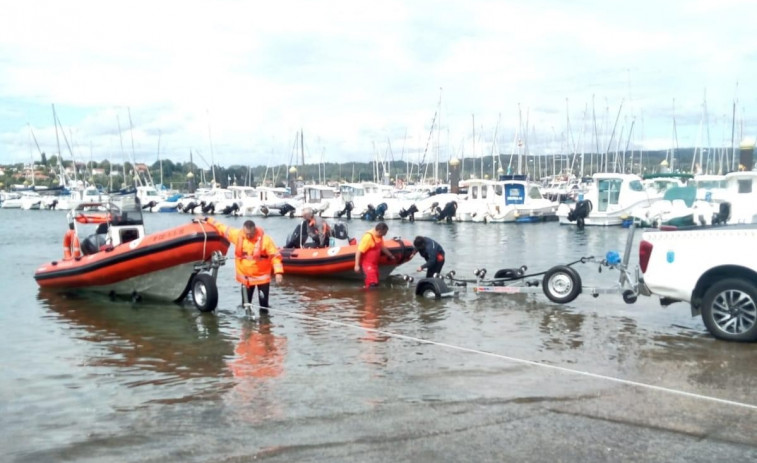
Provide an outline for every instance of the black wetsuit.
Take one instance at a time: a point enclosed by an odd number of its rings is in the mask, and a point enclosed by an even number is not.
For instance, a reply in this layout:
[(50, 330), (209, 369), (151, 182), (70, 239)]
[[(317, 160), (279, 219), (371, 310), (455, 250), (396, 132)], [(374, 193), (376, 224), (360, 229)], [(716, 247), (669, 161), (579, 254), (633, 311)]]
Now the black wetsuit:
[(418, 253), (427, 261), (420, 267), (426, 269), (426, 277), (429, 278), (435, 274), (440, 273), (445, 262), (445, 252), (441, 245), (435, 241), (427, 237), (424, 237), (425, 245), (422, 249), (417, 249)]

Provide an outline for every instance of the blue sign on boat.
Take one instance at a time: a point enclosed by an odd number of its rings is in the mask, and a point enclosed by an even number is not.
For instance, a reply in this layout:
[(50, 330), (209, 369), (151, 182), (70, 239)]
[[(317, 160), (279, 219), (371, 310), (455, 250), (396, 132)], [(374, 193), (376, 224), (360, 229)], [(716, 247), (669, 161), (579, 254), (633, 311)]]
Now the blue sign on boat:
[(505, 205), (518, 204), (524, 204), (525, 192), (524, 185), (520, 184), (506, 184), (504, 189), (505, 195)]

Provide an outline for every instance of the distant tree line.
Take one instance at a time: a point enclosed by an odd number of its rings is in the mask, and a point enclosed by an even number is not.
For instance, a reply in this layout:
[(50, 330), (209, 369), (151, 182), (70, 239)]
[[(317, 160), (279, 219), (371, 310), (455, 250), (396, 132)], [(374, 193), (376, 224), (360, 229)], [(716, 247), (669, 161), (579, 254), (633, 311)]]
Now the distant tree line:
[[(73, 164), (73, 161), (62, 161), (55, 155), (48, 157), (42, 152), (41, 162), (34, 165), (35, 176), (34, 185), (52, 187), (59, 185), (61, 166), (70, 178), (101, 186), (107, 190), (115, 190), (135, 184), (137, 175), (143, 183), (150, 178), (154, 184), (162, 183), (165, 187), (182, 191), (189, 190), (190, 176), (194, 187), (210, 186), (214, 180), (218, 186), (243, 185), (256, 186), (262, 184), (277, 186), (286, 186), (292, 174), (299, 181), (307, 183), (322, 183), (394, 180), (400, 178), (406, 183), (433, 177), (434, 163), (421, 164), (409, 164), (404, 161), (391, 161), (378, 166), (373, 162), (354, 162), (309, 164), (294, 167), (296, 172), (289, 174), (290, 166), (282, 164), (274, 167), (259, 166), (251, 167), (236, 165), (225, 167), (218, 165), (203, 168), (193, 163), (174, 162), (168, 159), (157, 161), (147, 167), (147, 172), (129, 162), (113, 165), (107, 160)], [(512, 159), (511, 154), (502, 154), (498, 157), (462, 158), (461, 168), (464, 178), (483, 173), (487, 178), (494, 172), (517, 173), (517, 159)], [(625, 163), (623, 167), (617, 166), (615, 170), (637, 173), (650, 173), (660, 171), (660, 162), (671, 157), (668, 151), (643, 151), (643, 164), (639, 164), (639, 152), (624, 155)], [(571, 166), (572, 154), (553, 156), (529, 156), (523, 161), (524, 167), (532, 178)], [(4, 189), (16, 184), (31, 185), (29, 165), (19, 163), (1, 166), (0, 187)], [(691, 171), (694, 148), (676, 149), (673, 169), (682, 172)], [(594, 159), (596, 165), (600, 155), (586, 153), (584, 157), (584, 173), (589, 174), (597, 170), (597, 166), (589, 166), (590, 159)], [(437, 171), (442, 182), (448, 173), (448, 163), (439, 163)], [(571, 169), (574, 174), (579, 175), (580, 159), (576, 159)], [(608, 165), (612, 165), (616, 154), (610, 152)]]

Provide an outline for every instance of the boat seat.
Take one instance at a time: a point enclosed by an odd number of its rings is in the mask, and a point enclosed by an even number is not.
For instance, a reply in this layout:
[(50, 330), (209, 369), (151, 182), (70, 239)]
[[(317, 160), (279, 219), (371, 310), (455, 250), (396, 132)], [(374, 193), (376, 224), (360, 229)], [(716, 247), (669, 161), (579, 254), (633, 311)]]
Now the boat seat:
[(92, 234), (85, 239), (81, 242), (80, 247), (83, 255), (90, 255), (99, 252), (101, 246), (104, 246), (106, 243), (106, 234)]

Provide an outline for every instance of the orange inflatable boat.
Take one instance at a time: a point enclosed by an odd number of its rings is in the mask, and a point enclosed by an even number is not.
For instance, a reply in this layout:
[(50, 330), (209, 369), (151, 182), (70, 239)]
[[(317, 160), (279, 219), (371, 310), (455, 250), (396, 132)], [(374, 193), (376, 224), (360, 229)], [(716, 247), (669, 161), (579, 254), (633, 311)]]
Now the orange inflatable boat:
[[(133, 201), (129, 207), (128, 199), (126, 203), (91, 203), (81, 204), (69, 214), (69, 222), (73, 224), (82, 253), (72, 253), (70, 258), (50, 262), (39, 267), (34, 276), (40, 288), (63, 290), (83, 289), (113, 295), (150, 298), (173, 301), (182, 299), (192, 290), (194, 302), (201, 311), (213, 310), (217, 304), (217, 289), (215, 285), (215, 271), (210, 274), (201, 272), (221, 265), (230, 243), (214, 227), (197, 221), (173, 228), (146, 235), (138, 201)], [(91, 235), (87, 227), (97, 228)]]
[[(342, 246), (337, 246), (325, 248), (280, 248), (285, 275), (291, 274), (318, 277), (333, 277), (353, 279), (363, 279), (362, 273), (355, 273), (354, 269), (357, 244)], [(385, 238), (384, 243), (395, 258), (393, 262), (383, 255), (380, 259), (379, 276), (381, 280), (385, 279), (396, 267), (410, 260), (413, 252), (413, 246), (412, 242), (398, 238)]]

